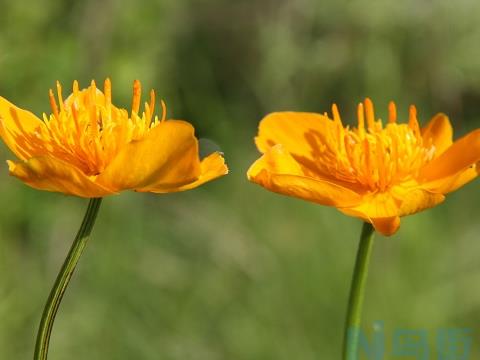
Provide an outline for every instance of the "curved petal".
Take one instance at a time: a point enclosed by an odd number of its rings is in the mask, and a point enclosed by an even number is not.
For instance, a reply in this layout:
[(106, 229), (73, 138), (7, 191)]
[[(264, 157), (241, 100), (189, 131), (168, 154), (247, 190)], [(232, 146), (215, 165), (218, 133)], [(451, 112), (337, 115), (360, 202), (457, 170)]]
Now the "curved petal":
[(454, 191), (473, 180), (479, 176), (479, 168), (477, 163), (468, 168), (467, 169), (448, 177), (428, 182), (422, 185), (422, 187), (432, 192), (446, 194)]
[(445, 196), (440, 193), (436, 193), (429, 191), (422, 187), (412, 188), (405, 188), (401, 186), (397, 186), (399, 187), (394, 187), (391, 191), (396, 199), (401, 202), (398, 211), (398, 216), (404, 216), (413, 214), (433, 207), (441, 203), (445, 200)]
[(209, 155), (209, 156), (202, 160), (200, 164), (201, 172), (198, 178), (194, 182), (179, 186), (170, 186), (162, 184), (154, 184), (144, 188), (136, 189), (136, 191), (142, 192), (165, 193), (183, 191), (195, 188), (207, 182), (215, 179), (221, 176), (228, 174), (228, 169), (221, 154), (217, 152)]
[(399, 216), (400, 201), (393, 196), (388, 192), (383, 193), (373, 193), (363, 196), (360, 203), (353, 207), (347, 207), (339, 208), (339, 210), (348, 215), (358, 217), (370, 222), (371, 219), (380, 218), (389, 218)]
[(22, 160), (27, 160), (30, 156), (15, 139), (16, 135), (22, 132), (27, 133), (32, 133), (39, 127), (44, 125), (44, 123), (32, 113), (17, 107), (2, 97), (0, 97), (0, 135), (6, 144), (17, 157)]
[(283, 174), (304, 176), (304, 174), (301, 167), (283, 146), (283, 144), (278, 144), (267, 150), (265, 154), (251, 165), (247, 172), (248, 179), (251, 180), (258, 175), (261, 171), (265, 169), (273, 173)]
[(445, 114), (439, 113), (433, 117), (430, 121), (421, 131), (424, 144), (427, 145), (432, 144), (435, 148), (435, 157), (437, 157), (441, 154), (452, 145), (453, 131), (452, 127), (448, 118)]
[(388, 192), (382, 193), (371, 194), (364, 196), (362, 203), (354, 207), (343, 208), (339, 208), (340, 211), (348, 215), (358, 217), (368, 222), (372, 223), (376, 230), (384, 235), (389, 236), (396, 232), (400, 224), (400, 217), (419, 212), (443, 202), (445, 198), (443, 194), (433, 193), (421, 188), (417, 185), (413, 186), (410, 184), (406, 186), (397, 186), (393, 188)]
[(282, 145), (278, 145), (273, 147), (268, 151), (249, 168), (247, 175), (249, 180), (262, 186), (271, 191), (324, 205), (339, 207), (353, 206), (357, 204), (361, 201), (361, 196), (357, 193), (345, 187), (323, 179), (315, 179), (304, 175), (301, 170), (300, 166), (290, 154), (284, 149)]
[(447, 178), (459, 174), (479, 161), (480, 161), (480, 129), (477, 129), (458, 140), (438, 157), (430, 162), (421, 170), (419, 178), (424, 183)]
[(96, 183), (79, 170), (67, 163), (57, 159), (45, 156), (45, 157), (30, 158), (27, 162), (14, 163), (8, 160), (10, 174), (18, 178), (28, 185), (36, 189), (58, 192), (87, 198), (102, 197), (115, 192)]
[(374, 227), (376, 231), (380, 233), (385, 236), (390, 236), (395, 234), (398, 230), (400, 226), (400, 217), (398, 216), (392, 216), (394, 217), (380, 218), (376, 218), (370, 219), (370, 221)]
[(156, 127), (150, 130), (146, 137), (138, 141), (133, 141), (123, 148), (101, 174), (97, 177), (97, 182), (118, 191), (126, 189), (136, 189), (149, 188), (154, 186), (176, 188), (197, 180), (201, 172), (201, 168), (198, 153), (198, 145), (192, 125), (186, 122), (177, 120), (161, 121)]
[(282, 144), (287, 151), (293, 155), (300, 155), (311, 159), (312, 149), (312, 144), (307, 135), (313, 133), (321, 136), (330, 133), (334, 128), (334, 122), (324, 115), (313, 113), (291, 112), (276, 112), (268, 115), (260, 121), (258, 136), (254, 139), (260, 152), (264, 153), (271, 147), (277, 144)]
[[(398, 231), (400, 224), (400, 216), (396, 213), (398, 209), (394, 202), (391, 204), (387, 204), (380, 200), (377, 204), (373, 201), (369, 203), (364, 203), (360, 206), (351, 208), (339, 208), (338, 210), (346, 215), (356, 217), (370, 223), (374, 226), (375, 230), (385, 236), (390, 236)], [(392, 205), (393, 203), (393, 208), (389, 209)]]

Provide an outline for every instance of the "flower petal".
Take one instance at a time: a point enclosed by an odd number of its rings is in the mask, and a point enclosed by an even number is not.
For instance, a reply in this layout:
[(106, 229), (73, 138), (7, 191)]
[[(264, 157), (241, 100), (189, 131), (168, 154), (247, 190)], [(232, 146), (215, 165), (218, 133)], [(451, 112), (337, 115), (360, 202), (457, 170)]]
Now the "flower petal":
[(358, 206), (343, 208), (339, 208), (340, 211), (348, 215), (357, 217), (373, 224), (376, 230), (387, 236), (391, 235), (397, 231), (400, 224), (399, 216), (400, 217), (419, 212), (425, 209), (430, 208), (444, 201), (445, 198), (443, 194), (433, 193), (422, 188), (417, 185), (408, 184), (407, 186), (397, 186), (393, 188), (388, 192), (383, 193), (369, 194), (364, 197), (362, 202)]
[(144, 188), (136, 189), (136, 191), (142, 192), (165, 193), (183, 191), (195, 188), (207, 182), (215, 179), (228, 173), (228, 169), (221, 154), (217, 152), (218, 153), (213, 153), (206, 157), (200, 164), (201, 172), (198, 178), (194, 181), (184, 185), (178, 186), (170, 186), (163, 184), (154, 184)]
[(453, 132), (452, 127), (448, 118), (445, 114), (439, 113), (433, 117), (427, 125), (421, 131), (424, 144), (428, 146), (430, 143), (435, 147), (435, 156), (437, 157), (441, 154), (452, 145)]
[(378, 218), (370, 219), (370, 220), (376, 231), (380, 233), (385, 236), (390, 236), (395, 234), (398, 230), (400, 226), (400, 217), (396, 216), (392, 217), (384, 218)]
[(440, 193), (434, 193), (423, 188), (424, 187), (411, 188), (399, 186), (395, 186), (391, 191), (393, 195), (400, 203), (398, 211), (398, 216), (404, 216), (413, 214), (435, 206), (441, 203), (445, 200), (445, 196)]
[(438, 157), (427, 164), (421, 171), (419, 178), (425, 183), (454, 176), (480, 161), (480, 129), (477, 129), (458, 140)]
[(375, 230), (385, 236), (391, 236), (397, 231), (400, 225), (400, 217), (398, 214), (398, 206), (392, 197), (387, 196), (377, 197), (373, 196), (369, 201), (365, 202), (358, 206), (347, 208), (339, 208), (338, 210), (347, 215), (359, 218), (366, 222), (370, 223), (374, 226)]
[(445, 194), (452, 192), (456, 190), (479, 176), (479, 169), (478, 164), (475, 164), (465, 170), (448, 177), (428, 182), (422, 185), (422, 187), (432, 192), (440, 193)]
[(387, 218), (399, 216), (400, 201), (394, 198), (388, 191), (384, 193), (371, 193), (364, 196), (363, 197), (360, 203), (352, 207), (339, 208), (340, 211), (348, 215), (358, 217), (364, 220), (369, 221), (375, 218)]
[(276, 112), (268, 115), (260, 122), (258, 135), (255, 139), (256, 144), (260, 152), (264, 153), (271, 147), (277, 144), (282, 144), (287, 151), (293, 155), (299, 155), (311, 158), (312, 150), (312, 143), (308, 136), (313, 134), (322, 135), (329, 134), (334, 128), (334, 123), (327, 116), (314, 113), (290, 112)]
[(120, 151), (114, 159), (98, 177), (97, 182), (118, 191), (126, 189), (138, 189), (149, 188), (154, 186), (160, 188), (164, 187), (176, 188), (190, 183), (197, 180), (201, 172), (201, 168), (198, 153), (198, 145), (192, 125), (186, 122), (177, 120), (161, 121), (156, 127), (150, 130), (146, 137), (138, 141), (133, 141)]
[(276, 145), (269, 150), (251, 166), (247, 173), (249, 180), (262, 186), (271, 191), (278, 193), (303, 199), (324, 205), (338, 207), (353, 206), (357, 204), (361, 201), (361, 196), (357, 193), (347, 188), (324, 179), (307, 177), (303, 173), (300, 166), (290, 154), (284, 149), (282, 145)]
[(27, 162), (14, 163), (8, 160), (10, 174), (18, 178), (30, 186), (37, 189), (58, 192), (87, 198), (102, 197), (115, 192), (96, 183), (88, 177), (81, 171), (67, 163), (51, 157), (44, 156), (29, 159)]
[(39, 127), (44, 125), (44, 123), (32, 113), (17, 107), (2, 97), (0, 97), (0, 135), (6, 144), (17, 157), (23, 160), (27, 160), (30, 156), (16, 140), (14, 136), (22, 132), (28, 133), (32, 133)]

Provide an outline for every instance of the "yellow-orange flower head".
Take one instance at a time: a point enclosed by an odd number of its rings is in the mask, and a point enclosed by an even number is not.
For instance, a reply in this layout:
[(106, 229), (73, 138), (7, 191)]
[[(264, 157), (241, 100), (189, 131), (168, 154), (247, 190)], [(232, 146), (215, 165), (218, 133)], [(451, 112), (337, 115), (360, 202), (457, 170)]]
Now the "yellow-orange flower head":
[(391, 235), (398, 230), (401, 216), (412, 214), (441, 203), (445, 198), (444, 194), (453, 191), (478, 176), (476, 164), (480, 159), (480, 130), (475, 130), (454, 143), (452, 141), (452, 128), (448, 119), (444, 114), (437, 114), (422, 130), (419, 126), (415, 107), (411, 105), (408, 123), (398, 124), (395, 103), (389, 103), (389, 119), (385, 126), (375, 118), (372, 101), (367, 99), (358, 106), (358, 128), (343, 127), (336, 104), (332, 106), (333, 120), (326, 114), (284, 112), (268, 114), (261, 122), (256, 142), (258, 148), (264, 155), (249, 168), (247, 176), (250, 180), (272, 191), (325, 205), (336, 207), (345, 214), (357, 217), (373, 224), (376, 230), (385, 235)]
[(145, 104), (144, 111), (140, 114), (141, 88), (139, 80), (134, 82), (132, 108), (131, 112), (116, 107), (112, 104), (110, 79), (106, 79), (103, 94), (93, 81), (87, 89), (79, 90), (76, 80), (73, 85), (73, 93), (63, 101), (61, 85), (57, 82), (58, 103), (51, 89), (49, 94), (52, 111), (51, 116), (43, 115), (43, 121), (31, 113), (17, 107), (0, 96), (0, 135), (9, 148), (21, 161), (16, 163), (8, 160), (10, 174), (17, 177), (32, 187), (43, 190), (55, 191), (87, 198), (100, 197), (129, 189), (144, 192), (165, 193), (191, 189), (229, 172), (220, 153), (214, 153), (200, 161), (198, 153), (198, 142), (194, 135), (194, 129), (188, 122), (177, 120), (166, 120), (166, 106), (162, 101), (163, 115), (161, 119), (154, 115), (155, 101), (154, 91), (150, 91), (150, 102)]

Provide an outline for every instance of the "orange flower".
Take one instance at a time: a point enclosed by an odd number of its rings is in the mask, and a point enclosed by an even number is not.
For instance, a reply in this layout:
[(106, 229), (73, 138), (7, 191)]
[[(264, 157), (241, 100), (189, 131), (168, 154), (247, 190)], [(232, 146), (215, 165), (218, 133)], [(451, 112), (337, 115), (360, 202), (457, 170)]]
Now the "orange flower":
[(141, 97), (140, 81), (134, 81), (132, 112), (115, 107), (111, 101), (111, 82), (106, 79), (103, 93), (97, 89), (94, 81), (87, 89), (79, 90), (77, 81), (73, 85), (73, 92), (64, 102), (60, 85), (57, 81), (58, 106), (51, 89), (49, 95), (53, 115), (43, 115), (43, 121), (31, 113), (17, 107), (0, 96), (0, 135), (9, 148), (21, 161), (16, 163), (8, 161), (10, 174), (17, 177), (33, 188), (64, 193), (87, 198), (100, 197), (129, 189), (142, 192), (166, 193), (191, 189), (220, 176), (227, 174), (228, 170), (221, 155), (215, 152), (200, 162), (198, 152), (198, 142), (194, 135), (194, 128), (188, 122), (177, 120), (165, 120), (165, 106), (162, 101), (163, 115), (161, 120), (154, 116), (155, 96), (153, 90), (143, 112), (139, 113)]
[(381, 120), (376, 120), (372, 102), (367, 98), (364, 103), (358, 105), (358, 128), (343, 127), (336, 104), (332, 106), (333, 120), (326, 115), (310, 113), (286, 112), (268, 114), (260, 123), (258, 136), (255, 140), (258, 148), (263, 154), (248, 170), (248, 179), (271, 191), (334, 207), (344, 213), (372, 223), (376, 230), (385, 235), (391, 235), (398, 230), (401, 216), (409, 215), (437, 205), (443, 201), (447, 193), (455, 190), (478, 176), (476, 164), (480, 159), (480, 128), (452, 143), (452, 128), (446, 114), (437, 114), (423, 129), (419, 128), (415, 107), (411, 105), (408, 124), (397, 124), (396, 119), (396, 110), (394, 102), (389, 103), (389, 121), (384, 127)]

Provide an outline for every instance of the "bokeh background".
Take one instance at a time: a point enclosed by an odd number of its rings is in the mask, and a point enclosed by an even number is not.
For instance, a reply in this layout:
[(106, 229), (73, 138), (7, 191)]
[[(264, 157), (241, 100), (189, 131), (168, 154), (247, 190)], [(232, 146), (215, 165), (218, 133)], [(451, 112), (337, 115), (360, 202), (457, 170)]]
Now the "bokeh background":
[[(416, 103), (423, 123), (438, 111), (450, 115), (457, 137), (480, 125), (480, 2), (471, 0), (448, 1), (284, 0), (156, 0), (14, 1), (0, 0), (0, 95), (39, 114), (49, 111), (47, 92), (59, 79), (67, 89), (75, 78), (86, 87), (92, 78), (101, 84), (106, 76), (112, 78), (115, 103), (130, 107), (132, 80), (139, 79), (167, 102), (170, 117), (190, 120), (207, 149), (222, 149), (231, 169), (230, 175), (190, 192), (158, 196), (149, 194), (124, 193), (104, 200), (94, 233), (60, 309), (51, 343), (50, 359), (281, 360), (339, 359), (347, 296), (361, 223), (332, 209), (270, 193), (246, 181), (245, 170), (258, 155), (253, 143), (258, 121), (268, 112), (279, 110), (328, 111), (332, 102), (339, 104), (344, 121), (353, 122), (356, 104), (368, 95), (373, 99), (380, 117), (385, 117), (388, 100), (396, 99), (400, 116), (406, 118), (409, 103)], [(444, 328), (468, 328), (472, 330), (472, 359), (480, 356), (480, 182), (474, 182), (450, 196), (442, 206), (402, 220), (401, 230), (392, 238), (377, 237), (372, 261), (364, 313), (365, 330), (371, 331), (374, 321), (383, 321), (388, 350), (395, 328), (426, 330), (431, 347), (430, 359), (438, 359), (435, 344), (437, 333)], [(0, 360), (31, 359), (35, 335), (45, 299), (83, 216), (86, 200), (33, 190), (8, 175), (5, 160), (13, 157), (2, 144), (0, 182)], [(415, 358), (386, 355), (385, 359)]]

